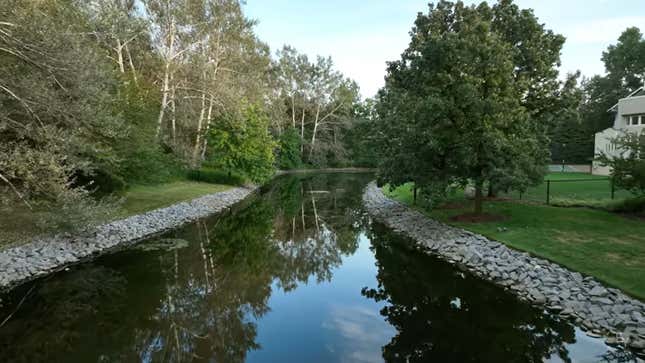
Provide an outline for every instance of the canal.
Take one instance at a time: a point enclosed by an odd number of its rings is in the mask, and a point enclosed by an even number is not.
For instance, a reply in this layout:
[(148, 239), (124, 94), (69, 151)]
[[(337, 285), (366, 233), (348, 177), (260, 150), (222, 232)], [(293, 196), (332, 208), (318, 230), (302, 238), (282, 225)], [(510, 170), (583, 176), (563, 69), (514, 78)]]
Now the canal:
[(610, 362), (637, 361), (628, 353), (608, 346), (601, 339), (588, 337), (568, 321), (519, 301), (504, 290), (473, 277), (451, 265), (412, 248), (411, 243), (372, 221), (362, 208), (362, 190), (373, 177), (369, 174), (305, 174), (278, 177), (260, 192), (231, 211), (175, 230), (126, 250), (111, 254), (21, 287), (0, 298), (0, 362), (430, 362)]

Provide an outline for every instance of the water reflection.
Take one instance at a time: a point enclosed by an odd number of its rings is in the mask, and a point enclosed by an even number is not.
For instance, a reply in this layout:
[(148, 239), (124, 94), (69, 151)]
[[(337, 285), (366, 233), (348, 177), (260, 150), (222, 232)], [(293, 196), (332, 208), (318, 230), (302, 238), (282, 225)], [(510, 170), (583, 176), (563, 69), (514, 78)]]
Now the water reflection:
[(19, 305), (25, 293), (31, 293), (13, 317), (0, 331), (0, 361), (95, 361), (110, 362), (115, 361), (173, 362), (203, 360), (222, 362), (244, 362), (248, 352), (260, 348), (256, 341), (258, 320), (271, 309), (267, 303), (274, 285), (289, 292), (312, 277), (318, 282), (332, 279), (332, 270), (340, 265), (342, 255), (352, 255), (357, 247), (357, 234), (366, 227), (367, 219), (359, 210), (361, 190), (370, 176), (358, 175), (341, 178), (325, 175), (280, 178), (264, 191), (263, 195), (227, 216), (202, 221), (163, 237), (167, 239), (191, 241), (187, 248), (151, 251), (165, 244), (152, 241), (151, 247), (120, 253), (41, 282), (36, 285), (20, 289), (9, 296), (0, 316), (4, 316)]
[[(382, 227), (374, 225), (370, 235), (378, 266), (378, 288), (364, 288), (363, 293), (366, 297), (387, 303), (380, 313), (398, 332), (383, 349), (383, 356), (386, 362), (475, 362), (532, 362), (553, 361), (572, 362), (568, 348), (576, 342), (576, 332), (573, 326), (565, 321), (524, 304), (520, 304), (509, 294), (502, 289), (476, 279), (441, 261), (434, 261), (421, 253), (411, 250), (410, 243), (394, 236)], [(574, 358), (579, 361), (581, 355), (585, 357), (584, 361), (612, 360), (618, 353), (609, 351), (600, 340), (589, 338), (584, 350), (599, 349), (601, 354), (590, 356), (584, 352)], [(626, 354), (630, 361), (635, 361), (633, 356)]]
[(380, 226), (372, 224), (361, 208), (361, 192), (371, 175), (320, 174), (279, 178), (266, 187), (260, 195), (226, 215), (198, 222), (127, 251), (108, 256), (19, 289), (2, 297), (4, 306), (0, 308), (0, 322), (7, 316), (12, 316), (0, 329), (0, 362), (175, 362), (198, 361), (221, 362), (330, 362), (513, 361), (570, 360), (579, 356), (593, 343), (600, 353), (613, 354), (603, 344), (576, 341), (576, 332), (571, 325), (519, 303), (499, 289), (466, 276), (449, 265), (408, 249), (405, 243)]

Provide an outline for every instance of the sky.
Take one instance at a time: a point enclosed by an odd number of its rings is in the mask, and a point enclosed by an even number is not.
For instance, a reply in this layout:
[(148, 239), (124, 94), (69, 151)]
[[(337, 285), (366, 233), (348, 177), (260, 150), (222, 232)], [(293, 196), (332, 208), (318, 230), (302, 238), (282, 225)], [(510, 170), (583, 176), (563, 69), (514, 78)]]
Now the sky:
[[(312, 57), (319, 55), (332, 57), (338, 69), (359, 83), (363, 97), (372, 97), (384, 83), (386, 61), (396, 60), (408, 45), (409, 33), (418, 12), (427, 12), (428, 0), (247, 0), (245, 10), (248, 17), (258, 20), (257, 33), (261, 39), (269, 44), (273, 52), (287, 44)], [(586, 76), (605, 73), (601, 59), (602, 52), (611, 44), (615, 44), (622, 30), (634, 25), (645, 31), (645, 0), (515, 0), (521, 8), (532, 8), (539, 19), (547, 28), (565, 36), (567, 40), (562, 51), (561, 75), (579, 70)], [(466, 0), (466, 4), (480, 1)]]

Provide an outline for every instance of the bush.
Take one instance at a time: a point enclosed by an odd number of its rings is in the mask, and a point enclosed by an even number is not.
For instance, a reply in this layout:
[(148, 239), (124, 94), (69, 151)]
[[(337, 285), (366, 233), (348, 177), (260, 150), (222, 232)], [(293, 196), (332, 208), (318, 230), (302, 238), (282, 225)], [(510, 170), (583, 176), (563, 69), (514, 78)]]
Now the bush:
[(209, 143), (207, 162), (211, 165), (215, 166), (218, 170), (235, 171), (241, 172), (255, 182), (261, 182), (269, 179), (275, 173), (275, 158), (274, 151), (277, 145), (268, 131), (270, 121), (267, 115), (257, 106), (252, 105), (245, 108), (241, 114), (230, 113), (225, 115), (214, 124), (208, 135)]
[(611, 211), (619, 213), (638, 214), (645, 214), (645, 196), (641, 196), (634, 198), (626, 199), (611, 205), (610, 208)]
[(302, 167), (301, 152), (301, 141), (300, 136), (295, 128), (290, 127), (280, 136), (279, 141), (279, 150), (278, 150), (276, 163), (278, 168), (284, 170), (296, 169)]
[(233, 172), (227, 172), (219, 170), (208, 168), (202, 168), (198, 170), (192, 170), (188, 172), (188, 179), (190, 180), (209, 183), (230, 185), (239, 186), (243, 185), (247, 183), (247, 179), (240, 174)]

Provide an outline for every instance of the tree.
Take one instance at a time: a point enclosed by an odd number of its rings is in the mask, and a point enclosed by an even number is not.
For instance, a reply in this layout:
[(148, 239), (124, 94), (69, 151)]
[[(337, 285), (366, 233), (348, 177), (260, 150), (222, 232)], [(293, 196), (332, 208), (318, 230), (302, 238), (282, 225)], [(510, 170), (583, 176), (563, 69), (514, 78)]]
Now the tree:
[[(548, 156), (546, 130), (535, 121), (542, 110), (540, 103), (542, 90), (531, 89), (526, 84), (533, 76), (532, 72), (518, 72), (517, 51), (498, 29), (501, 17), (494, 17), (495, 9), (484, 4), (467, 7), (462, 2), (452, 3), (441, 1), (435, 6), (431, 5), (429, 15), (419, 15), (412, 31), (412, 41), (400, 60), (389, 64), (385, 87), (379, 94), (377, 138), (383, 146), (379, 172), (382, 180), (394, 186), (413, 180), (426, 193), (442, 193), (449, 185), (473, 183), (475, 187), (475, 213), (482, 213), (483, 189), (485, 184), (495, 182), (506, 188), (523, 189), (538, 182), (544, 174)], [(544, 59), (538, 58), (544, 66), (544, 73), (555, 64), (545, 55)], [(499, 5), (512, 5), (511, 1), (503, 1)]]
[(209, 133), (211, 147), (207, 155), (209, 163), (218, 168), (229, 171), (238, 171), (243, 173), (252, 180), (258, 182), (264, 181), (272, 175), (274, 170), (274, 150), (276, 145), (268, 131), (269, 120), (259, 107), (251, 105), (237, 117), (233, 115), (226, 115), (215, 124)]
[(641, 195), (645, 195), (645, 133), (638, 134), (632, 133), (626, 133), (612, 140), (619, 154), (618, 156), (612, 156), (603, 151), (598, 157), (598, 161), (604, 166), (609, 166), (612, 170), (611, 175), (613, 181), (617, 187), (627, 190), (635, 194)]
[(84, 178), (92, 179), (100, 169), (115, 169), (119, 163), (112, 146), (122, 141), (126, 134), (121, 116), (113, 112), (111, 101), (118, 84), (113, 76), (110, 65), (91, 35), (88, 16), (82, 10), (84, 4), (74, 1), (41, 1), (35, 2), (5, 1), (0, 4), (0, 18), (9, 20), (0, 22), (0, 141), (0, 186), (0, 207), (14, 205), (13, 193), (39, 210), (58, 207), (70, 213), (69, 219), (80, 218), (82, 225), (91, 214), (93, 201), (88, 194), (96, 186), (83, 182)]
[(288, 127), (280, 136), (279, 134), (278, 145), (279, 149), (277, 155), (277, 167), (284, 170), (295, 169), (301, 166), (302, 162), (300, 155), (301, 140), (297, 130), (292, 127)]
[(360, 99), (358, 85), (335, 69), (331, 58), (317, 57), (315, 62), (309, 61), (308, 57), (299, 53), (291, 47), (286, 46), (277, 53), (278, 59), (273, 65), (272, 75), (277, 88), (271, 107), (277, 117), (274, 123), (275, 133), (279, 135), (289, 127), (299, 128), (301, 141), (301, 159), (317, 166), (324, 166), (332, 164), (341, 164), (346, 162), (347, 151), (342, 136), (354, 121), (354, 111)]
[(614, 118), (608, 109), (617, 103), (619, 99), (626, 96), (645, 84), (645, 40), (639, 29), (635, 27), (630, 27), (625, 30), (618, 39), (617, 44), (609, 46), (602, 56), (607, 74), (603, 76), (594, 76), (583, 83), (585, 98), (581, 110), (583, 117), (583, 122), (590, 130), (591, 135), (601, 131), (613, 125)]

